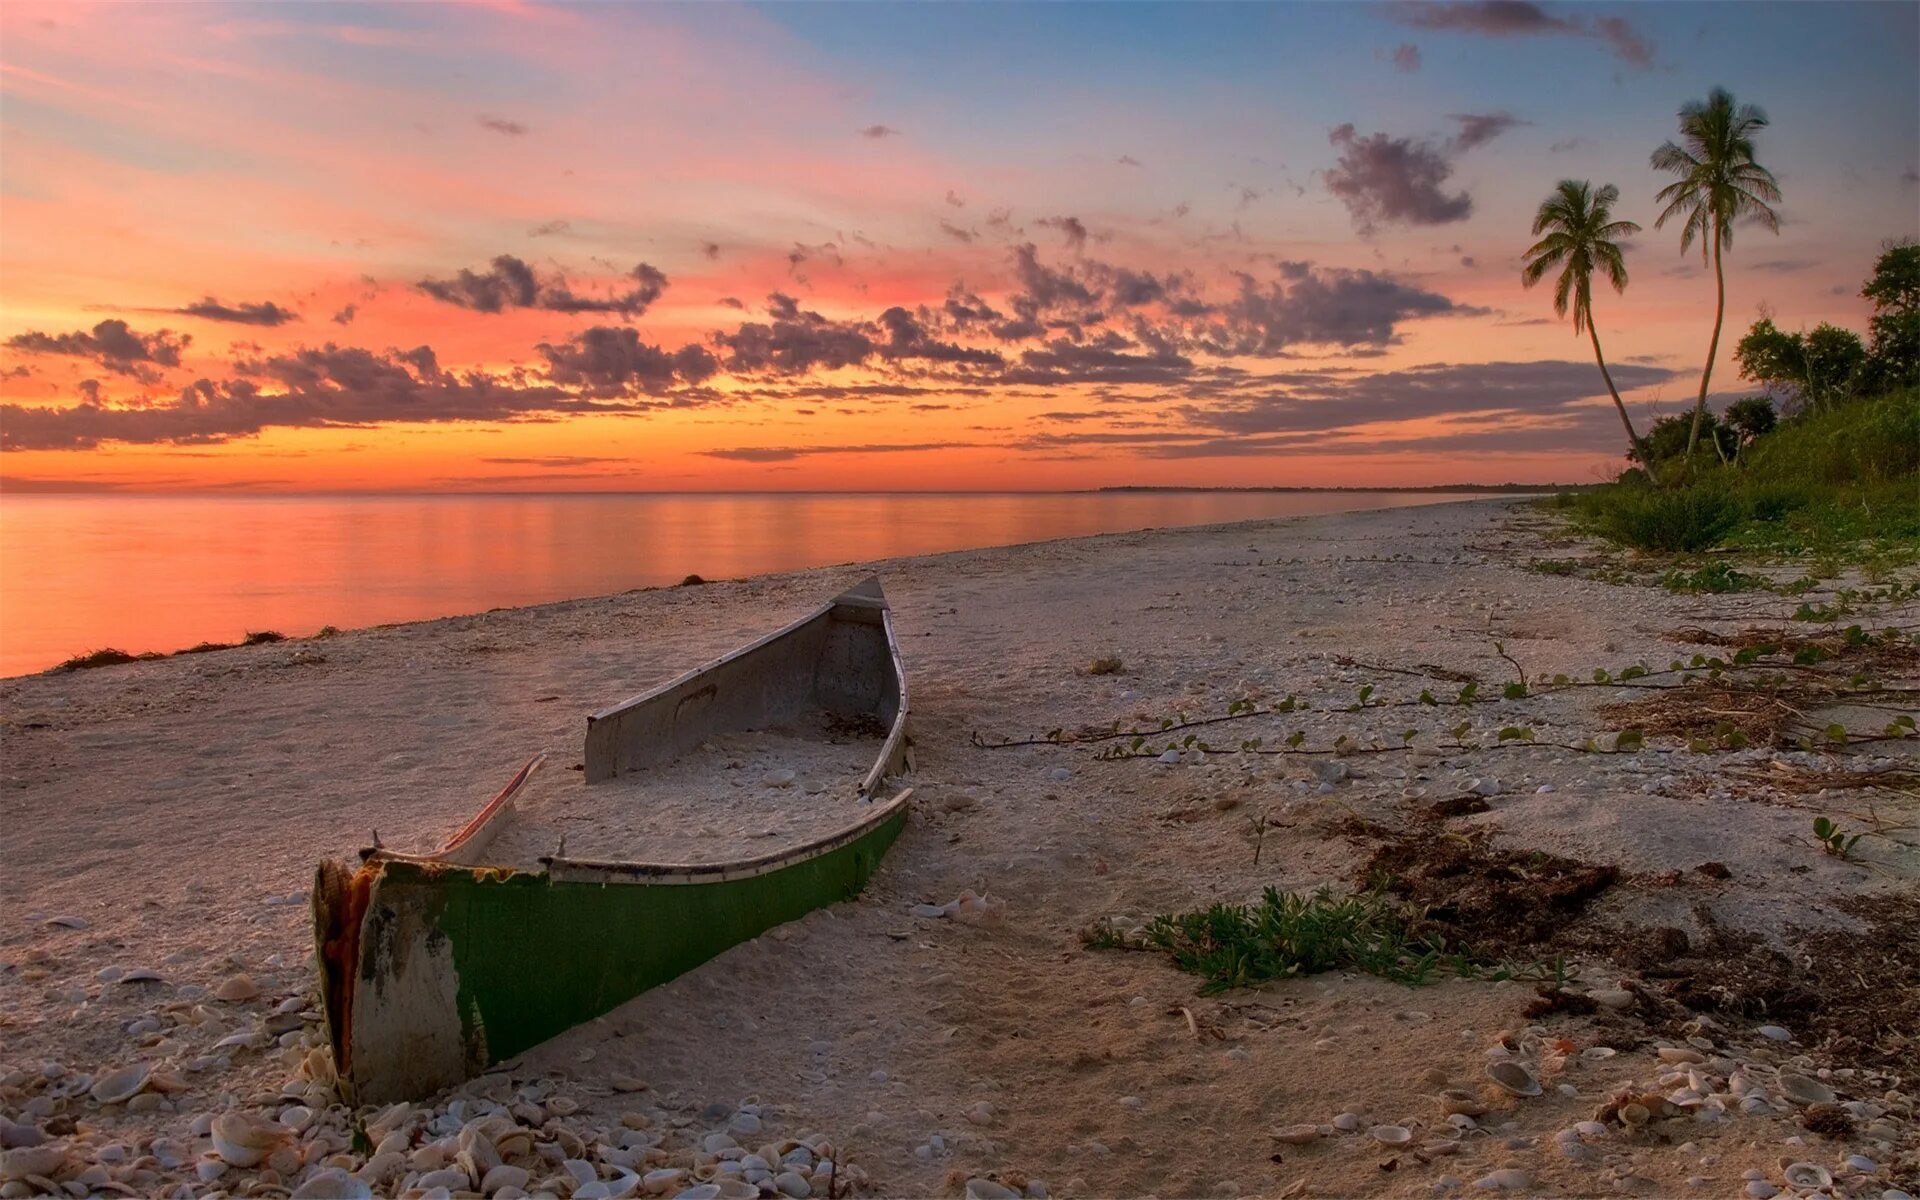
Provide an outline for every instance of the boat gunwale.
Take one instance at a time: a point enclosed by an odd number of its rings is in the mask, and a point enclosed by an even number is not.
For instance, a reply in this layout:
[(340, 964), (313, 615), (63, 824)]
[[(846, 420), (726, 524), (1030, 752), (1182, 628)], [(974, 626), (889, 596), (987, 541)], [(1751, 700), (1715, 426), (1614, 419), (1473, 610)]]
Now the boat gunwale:
[(830, 853), (871, 833), (905, 810), (914, 790), (906, 788), (854, 824), (792, 848), (754, 857), (709, 863), (653, 863), (612, 860), (578, 860), (542, 855), (538, 871), (501, 864), (461, 863), (441, 856), (441, 852), (417, 855), (376, 848), (361, 851), (365, 865), (402, 864), (429, 871), (464, 870), (505, 875), (546, 875), (553, 883), (701, 884), (756, 877)]

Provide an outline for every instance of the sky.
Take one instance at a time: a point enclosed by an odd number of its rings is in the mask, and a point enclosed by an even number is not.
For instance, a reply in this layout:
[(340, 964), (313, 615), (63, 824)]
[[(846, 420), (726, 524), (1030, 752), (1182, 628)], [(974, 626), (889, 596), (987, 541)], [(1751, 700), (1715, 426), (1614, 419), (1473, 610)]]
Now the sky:
[(1721, 85), (1767, 112), (1757, 156), (1781, 181), (1780, 231), (1741, 226), (1727, 261), (1727, 324), (1711, 390), (1741, 395), (1731, 345), (1762, 311), (1788, 329), (1828, 320), (1864, 331), (1869, 308), (1857, 293), (1883, 241), (1920, 234), (1920, 4), (1535, 4), (1520, 0), (1402, 4), (543, 4), (540, 3), (0, 5), (0, 488), (7, 491), (1042, 490), (1124, 485), (1287, 486), (1594, 481), (1620, 469), (1625, 440), (1586, 340), (1518, 277), (1535, 207), (1563, 177), (1618, 185), (1616, 216), (1645, 226), (1628, 244), (1629, 288), (1594, 300), (1601, 342), (1636, 421), (1685, 410), (1697, 390), (1713, 316), (1713, 275), (1657, 217), (1650, 151), (1676, 133), (1676, 110)]

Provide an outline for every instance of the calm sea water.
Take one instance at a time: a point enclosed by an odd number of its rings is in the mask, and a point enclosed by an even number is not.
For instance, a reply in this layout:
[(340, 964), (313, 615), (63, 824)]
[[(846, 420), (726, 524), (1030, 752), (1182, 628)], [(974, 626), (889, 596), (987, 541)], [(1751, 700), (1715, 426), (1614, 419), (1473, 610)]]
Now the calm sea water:
[(36, 671), (88, 650), (166, 651), (268, 629), (301, 636), (328, 624), (346, 628), (588, 596), (678, 581), (690, 573), (722, 578), (855, 561), (1119, 531), (1436, 502), (1457, 496), (1383, 493), (1025, 493), (1017, 494), (701, 494), (216, 497), (9, 495), (0, 500), (0, 676)]

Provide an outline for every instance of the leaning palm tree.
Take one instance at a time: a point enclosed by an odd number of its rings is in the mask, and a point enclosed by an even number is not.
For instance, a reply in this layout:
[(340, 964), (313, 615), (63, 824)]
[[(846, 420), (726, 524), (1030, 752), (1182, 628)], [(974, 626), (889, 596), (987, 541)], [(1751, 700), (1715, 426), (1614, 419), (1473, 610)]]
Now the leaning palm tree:
[(1595, 191), (1587, 180), (1562, 180), (1553, 193), (1540, 205), (1533, 226), (1534, 235), (1547, 234), (1527, 251), (1521, 282), (1531, 288), (1556, 267), (1562, 267), (1553, 296), (1555, 313), (1565, 317), (1571, 304), (1575, 334), (1588, 333), (1604, 380), (1620, 415), (1631, 448), (1651, 476), (1654, 467), (1651, 457), (1635, 430), (1605, 361), (1593, 320), (1591, 286), (1594, 271), (1602, 271), (1618, 293), (1625, 291), (1627, 272), (1618, 240), (1641, 231), (1636, 222), (1612, 220), (1611, 207), (1619, 198), (1618, 188), (1608, 183)]
[(1678, 111), (1683, 145), (1667, 142), (1651, 155), (1651, 166), (1681, 177), (1657, 194), (1666, 207), (1655, 220), (1657, 229), (1674, 217), (1683, 217), (1681, 248), (1683, 255), (1697, 237), (1702, 243), (1703, 266), (1710, 251), (1717, 284), (1716, 317), (1688, 442), (1686, 463), (1690, 463), (1701, 432), (1707, 393), (1724, 317), (1725, 292), (1722, 251), (1731, 247), (1736, 220), (1751, 219), (1778, 233), (1778, 216), (1768, 204), (1779, 201), (1781, 193), (1772, 174), (1754, 160), (1754, 134), (1769, 123), (1762, 109), (1749, 104), (1737, 105), (1727, 89), (1715, 87), (1704, 102), (1689, 102)]

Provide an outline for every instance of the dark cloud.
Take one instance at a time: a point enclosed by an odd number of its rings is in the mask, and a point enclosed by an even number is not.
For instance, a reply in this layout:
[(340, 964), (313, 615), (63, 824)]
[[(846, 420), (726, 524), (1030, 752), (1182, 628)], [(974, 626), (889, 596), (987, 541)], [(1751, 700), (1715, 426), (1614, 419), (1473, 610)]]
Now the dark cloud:
[(180, 366), (180, 352), (191, 342), (191, 337), (163, 329), (145, 335), (132, 330), (124, 320), (108, 319), (98, 323), (89, 331), (79, 331), (54, 335), (36, 331), (29, 331), (9, 338), (5, 344), (10, 349), (25, 353), (58, 355), (86, 359), (109, 371), (151, 382), (157, 378), (161, 369)]
[(638, 316), (654, 303), (668, 286), (667, 276), (647, 263), (637, 264), (627, 275), (633, 286), (606, 298), (583, 296), (574, 292), (563, 277), (542, 280), (528, 264), (513, 255), (495, 257), (486, 272), (463, 269), (452, 279), (424, 279), (416, 286), (440, 301), (477, 312), (493, 314), (516, 308), (534, 308), (569, 314), (593, 313)]
[(1393, 48), (1390, 55), (1392, 62), (1397, 69), (1405, 73), (1417, 72), (1422, 64), (1422, 56), (1419, 47), (1411, 43), (1401, 43)]
[(965, 207), (966, 201), (962, 198), (952, 189), (948, 189), (945, 195), (945, 203), (950, 206), (957, 208)]
[(527, 234), (528, 238), (535, 238), (565, 234), (571, 231), (570, 221), (563, 219), (555, 219), (544, 222), (529, 229)]
[(1134, 167), (1141, 167), (1143, 164), (1132, 156), (1123, 154), (1116, 161), (1118, 165)]
[(1572, 151), (1589, 143), (1587, 138), (1576, 136), (1552, 142), (1548, 148), (1550, 153), (1563, 153)]
[(959, 363), (981, 366), (999, 366), (1004, 360), (998, 352), (966, 347), (934, 338), (917, 318), (904, 307), (895, 306), (883, 311), (877, 323), (888, 339), (877, 346), (880, 356), (889, 360), (916, 359), (934, 362)]
[(298, 313), (271, 302), (224, 304), (212, 297), (206, 297), (199, 301), (170, 311), (175, 313), (219, 322), (268, 327), (272, 327), (299, 320)]
[(922, 452), (968, 447), (975, 443), (943, 442), (902, 444), (873, 444), (729, 448), (701, 451), (705, 456), (727, 460), (755, 463), (785, 462), (808, 456), (851, 454)]
[(1491, 141), (1509, 129), (1528, 123), (1508, 113), (1499, 112), (1487, 114), (1451, 114), (1450, 118), (1460, 124), (1461, 128), (1451, 143), (1456, 151), (1467, 151)]
[(979, 296), (967, 290), (963, 285), (956, 283), (950, 287), (947, 297), (940, 311), (942, 318), (954, 328), (965, 330), (981, 324), (1000, 320), (1003, 315)]
[(475, 119), (481, 127), (495, 133), (513, 137), (525, 136), (528, 132), (528, 127), (517, 121), (497, 116), (482, 114)]
[(1422, 316), (1472, 314), (1443, 295), (1407, 285), (1388, 275), (1366, 270), (1317, 269), (1306, 263), (1283, 262), (1280, 281), (1263, 284), (1250, 275), (1240, 274), (1238, 295), (1220, 308), (1222, 320), (1210, 334), (1211, 348), (1219, 354), (1279, 356), (1295, 345), (1384, 346), (1393, 340), (1398, 322)]
[(1380, 224), (1396, 222), (1417, 225), (1442, 224), (1465, 219), (1472, 211), (1472, 199), (1464, 192), (1449, 195), (1442, 190), (1454, 167), (1444, 150), (1413, 138), (1393, 138), (1382, 132), (1360, 138), (1351, 122), (1332, 129), (1328, 141), (1341, 150), (1336, 166), (1324, 173), (1327, 187), (1346, 206), (1357, 229), (1370, 236)]
[(346, 325), (351, 324), (357, 314), (357, 304), (349, 303), (334, 313), (331, 319), (335, 324)]
[(1068, 248), (1078, 251), (1084, 249), (1089, 236), (1086, 226), (1075, 216), (1041, 218), (1035, 224), (1041, 227), (1059, 230)]
[(1776, 273), (1792, 273), (1812, 268), (1821, 265), (1820, 261), (1805, 259), (1771, 259), (1750, 264), (1751, 269)]
[(768, 297), (772, 323), (743, 323), (734, 333), (717, 333), (713, 341), (727, 351), (727, 368), (737, 371), (791, 374), (817, 369), (835, 369), (860, 363), (871, 355), (876, 347), (868, 331), (854, 324), (841, 324), (814, 312), (802, 311), (792, 297), (776, 292)]
[[(1251, 395), (1211, 404), (1189, 406), (1179, 411), (1193, 425), (1232, 434), (1291, 433), (1343, 429), (1372, 423), (1492, 412), (1527, 418), (1606, 395), (1605, 385), (1591, 362), (1547, 361), (1464, 364), (1435, 363), (1375, 374), (1325, 374), (1305, 372), (1273, 377), (1274, 382)], [(1679, 372), (1663, 368), (1620, 363), (1614, 369), (1615, 382), (1623, 392), (1672, 380)]]
[(1071, 383), (1141, 384), (1168, 384), (1186, 379), (1195, 364), (1185, 356), (1167, 350), (1134, 351), (1131, 343), (1115, 334), (1095, 344), (1077, 344), (1057, 339), (1046, 343), (1044, 347), (1023, 351), (1019, 364), (998, 377), (1003, 384), (1060, 385)]
[(1651, 65), (1655, 53), (1653, 43), (1623, 18), (1613, 17), (1604, 17), (1596, 20), (1593, 27), (1596, 34), (1609, 43), (1616, 57), (1632, 65), (1643, 67)]
[(596, 326), (577, 333), (562, 343), (540, 343), (535, 348), (546, 361), (549, 379), (558, 386), (583, 388), (596, 397), (632, 394), (637, 391), (656, 396), (665, 394), (676, 382), (697, 385), (718, 371), (718, 360), (702, 346), (688, 345), (674, 352), (640, 341), (637, 331), (628, 326)]
[(938, 222), (939, 229), (948, 236), (963, 243), (972, 243), (978, 235), (974, 232), (958, 226), (947, 220), (943, 219)]
[(892, 136), (897, 136), (901, 134), (901, 130), (882, 124), (872, 124), (858, 131), (861, 137), (869, 139), (882, 139)]
[(598, 464), (629, 463), (630, 459), (614, 457), (562, 455), (558, 456), (518, 457), (482, 457), (477, 461), (491, 465), (514, 465), (559, 468), (574, 468)]
[(255, 435), (270, 427), (354, 427), (396, 422), (458, 422), (536, 420), (593, 412), (635, 412), (659, 406), (659, 402), (598, 403), (543, 384), (506, 383), (477, 373), (458, 374), (441, 370), (428, 347), (380, 354), (331, 344), (235, 365), (240, 378), (219, 382), (201, 378), (183, 389), (173, 401), (114, 409), (95, 402), (61, 407), (30, 407), (0, 403), (0, 449), (87, 449), (106, 442), (145, 444), (208, 444)]
[(1614, 17), (1601, 18), (1590, 24), (1580, 18), (1556, 16), (1530, 0), (1422, 0), (1395, 4), (1388, 9), (1391, 18), (1404, 25), (1425, 30), (1468, 33), (1499, 37), (1526, 36), (1562, 36), (1591, 37), (1605, 42), (1616, 57), (1634, 66), (1649, 66), (1655, 50), (1651, 42), (1625, 19)]

